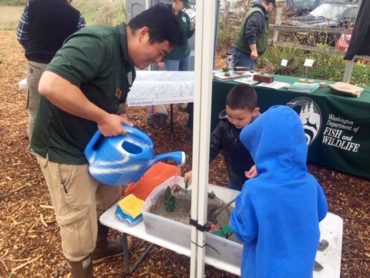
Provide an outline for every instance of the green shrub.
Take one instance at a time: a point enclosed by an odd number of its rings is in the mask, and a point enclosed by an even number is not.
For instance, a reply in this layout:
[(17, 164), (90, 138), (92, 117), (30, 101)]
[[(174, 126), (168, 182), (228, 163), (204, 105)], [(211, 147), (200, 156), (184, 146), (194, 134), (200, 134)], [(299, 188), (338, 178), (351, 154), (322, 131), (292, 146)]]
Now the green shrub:
[(92, 24), (100, 24), (115, 25), (120, 23), (125, 20), (125, 14), (126, 14), (123, 3), (123, 0), (113, 2), (104, 0), (88, 0), (90, 1), (82, 0), (75, 0), (71, 3), (81, 12), (81, 14), (85, 17), (87, 24), (91, 25)]
[(320, 79), (337, 81), (341, 81), (343, 78), (345, 66), (345, 63), (343, 59), (343, 56), (335, 54), (331, 54), (327, 52), (312, 52), (312, 56), (315, 61), (314, 67), (308, 71), (308, 77), (313, 78)]
[(293, 46), (292, 47), (288, 46), (273, 46), (267, 50), (265, 54), (259, 59), (258, 64), (259, 62), (259, 67), (263, 67), (267, 72), (271, 72), (279, 74), (283, 74), (284, 70), (281, 66), (282, 59), (288, 59), (288, 64), (285, 70), (285, 74), (291, 75), (299, 71), (299, 68), (302, 63), (303, 59), (303, 53), (304, 52)]
[[(99, 0), (75, 0), (71, 2), (73, 6), (80, 10), (81, 13), (85, 18), (88, 25), (95, 24), (99, 24), (116, 25), (124, 21), (125, 21), (125, 15), (124, 0), (115, 1)], [(0, 0), (0, 28), (8, 30), (15, 30), (17, 27), (25, 5), (29, 1), (25, 0)]]
[(23, 6), (27, 4), (28, 0), (0, 0), (0, 6), (6, 5), (11, 6)]
[(248, 1), (242, 0), (237, 0), (230, 3), (228, 12), (224, 11), (219, 13), (218, 23), (217, 38), (217, 52), (224, 57), (229, 50), (231, 52), (232, 44), (236, 37), (240, 27), (240, 25), (244, 17), (247, 10), (248, 10), (247, 5)]
[[(259, 60), (259, 67), (262, 67), (265, 71), (277, 74), (282, 74), (283, 70), (280, 65), (282, 59), (288, 59), (288, 65), (285, 74), (293, 76), (302, 77), (306, 76), (307, 78), (337, 81), (342, 81), (344, 73), (346, 61), (343, 58), (343, 56), (333, 51), (325, 45), (317, 45), (317, 50), (313, 51), (306, 51), (300, 50), (294, 47), (284, 46), (285, 47), (275, 46), (268, 48), (266, 52)], [(351, 81), (357, 85), (368, 87), (370, 86), (370, 65), (360, 61), (354, 64)], [(303, 66), (305, 58), (310, 58), (316, 60), (312, 68), (307, 69)]]
[(360, 86), (370, 87), (370, 65), (365, 63), (365, 62), (360, 61), (354, 64), (352, 75), (352, 82)]
[(218, 30), (217, 45), (217, 52), (222, 54), (221, 55), (221, 56), (225, 56), (227, 52), (231, 50), (233, 41), (236, 35), (236, 33), (235, 29), (231, 27), (232, 26), (226, 24), (220, 23)]

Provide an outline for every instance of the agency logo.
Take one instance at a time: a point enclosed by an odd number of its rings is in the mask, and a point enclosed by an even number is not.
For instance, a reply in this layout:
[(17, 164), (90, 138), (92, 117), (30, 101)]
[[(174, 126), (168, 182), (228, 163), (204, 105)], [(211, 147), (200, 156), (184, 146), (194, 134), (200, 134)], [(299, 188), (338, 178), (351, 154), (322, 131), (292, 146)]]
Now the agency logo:
[(301, 98), (296, 98), (288, 102), (287, 105), (296, 111), (300, 118), (304, 128), (305, 134), (307, 141), (307, 145), (310, 145), (316, 139), (322, 125), (322, 121), (321, 112), (318, 105), (311, 99), (303, 97), (299, 97)]

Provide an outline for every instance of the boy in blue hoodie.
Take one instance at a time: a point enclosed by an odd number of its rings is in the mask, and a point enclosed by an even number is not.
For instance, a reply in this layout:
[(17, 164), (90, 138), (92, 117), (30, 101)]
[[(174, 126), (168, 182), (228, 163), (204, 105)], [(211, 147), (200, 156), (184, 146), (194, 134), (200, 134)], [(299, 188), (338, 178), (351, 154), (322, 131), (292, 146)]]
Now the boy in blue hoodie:
[(275, 278), (284, 277), (299, 278), (312, 277), (315, 257), (320, 235), (319, 223), (325, 216), (327, 212), (327, 203), (325, 195), (319, 183), (307, 170), (306, 163), (308, 149), (302, 124), (296, 112), (287, 106), (273, 106), (249, 125), (243, 129), (240, 135), (241, 141), (249, 151), (256, 165), (258, 174), (255, 178), (246, 181), (240, 194), (237, 198), (235, 208), (231, 214), (230, 225), (237, 236), (244, 244), (241, 271), (243, 277), (270, 277)]

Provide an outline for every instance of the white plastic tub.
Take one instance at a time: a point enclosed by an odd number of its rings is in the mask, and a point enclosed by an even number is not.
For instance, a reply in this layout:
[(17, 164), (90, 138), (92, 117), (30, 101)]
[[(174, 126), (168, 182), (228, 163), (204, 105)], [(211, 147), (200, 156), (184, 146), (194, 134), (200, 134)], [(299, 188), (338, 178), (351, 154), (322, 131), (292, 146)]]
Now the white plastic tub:
[[(147, 233), (184, 247), (190, 249), (191, 233), (190, 225), (187, 225), (149, 212), (150, 208), (164, 192), (167, 187), (176, 184), (184, 186), (183, 178), (179, 177), (172, 177), (155, 189), (146, 200), (143, 209), (143, 215), (145, 228)], [(221, 260), (237, 267), (240, 267), (242, 252), (242, 244), (206, 232), (206, 245), (205, 250), (206, 256)], [(209, 184), (208, 189), (209, 192), (213, 191), (217, 197), (226, 203), (240, 192), (233, 190)]]

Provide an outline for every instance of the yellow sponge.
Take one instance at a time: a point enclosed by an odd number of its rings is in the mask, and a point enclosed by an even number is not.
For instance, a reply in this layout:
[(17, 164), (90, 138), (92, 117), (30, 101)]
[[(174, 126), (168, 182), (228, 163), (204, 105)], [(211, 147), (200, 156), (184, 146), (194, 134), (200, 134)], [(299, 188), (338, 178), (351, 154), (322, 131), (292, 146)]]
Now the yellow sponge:
[(138, 198), (134, 195), (132, 194), (130, 194), (128, 195), (118, 202), (118, 206), (121, 208), (124, 213), (134, 218), (135, 218), (141, 214), (143, 205), (144, 205), (144, 201)]

